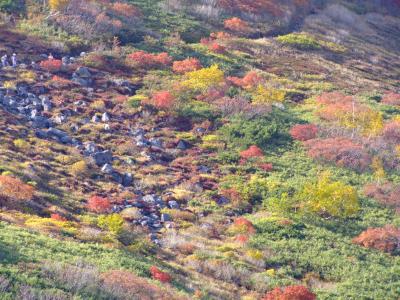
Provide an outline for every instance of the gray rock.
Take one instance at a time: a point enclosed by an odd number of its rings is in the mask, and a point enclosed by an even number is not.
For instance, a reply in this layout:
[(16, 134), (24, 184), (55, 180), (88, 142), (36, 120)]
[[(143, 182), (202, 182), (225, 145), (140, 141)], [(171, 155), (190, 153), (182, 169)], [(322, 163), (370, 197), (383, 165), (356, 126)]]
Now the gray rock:
[(113, 180), (120, 184), (122, 184), (123, 180), (123, 176), (118, 172), (114, 171), (114, 173), (113, 171), (111, 175), (113, 179)]
[(103, 165), (111, 162), (113, 158), (112, 155), (111, 151), (107, 150), (103, 151), (102, 151), (94, 153), (93, 156), (94, 159), (96, 164), (99, 166), (103, 166)]
[(101, 169), (101, 172), (107, 174), (112, 174), (114, 171), (113, 167), (110, 164), (106, 163), (106, 165), (105, 163)]
[(92, 75), (87, 67), (79, 67), (75, 72), (75, 73), (78, 77), (85, 78), (91, 78), (92, 76)]
[(161, 222), (167, 222), (171, 221), (171, 216), (168, 214), (164, 213), (162, 214), (161, 215)]
[(159, 148), (163, 148), (163, 143), (161, 139), (155, 138), (150, 139), (149, 141), (152, 147), (153, 146)]
[(104, 124), (104, 130), (106, 131), (110, 131), (111, 129), (110, 125), (108, 124)]
[(95, 143), (91, 142), (86, 142), (84, 145), (86, 153), (89, 155), (90, 155), (96, 152), (97, 150), (97, 145), (96, 147)]
[(62, 124), (67, 120), (66, 116), (65, 116), (61, 114), (54, 117), (54, 122), (57, 124)]
[(183, 140), (179, 140), (178, 144), (177, 145), (177, 149), (184, 150), (186, 150), (190, 148), (192, 146), (189, 143)]
[(110, 121), (110, 117), (108, 113), (106, 112), (104, 113), (103, 114), (101, 118), (101, 121), (104, 122), (108, 122)]
[(179, 209), (180, 207), (177, 201), (171, 200), (173, 201), (168, 201), (168, 206), (172, 209)]
[(62, 60), (62, 63), (65, 67), (65, 65), (69, 65), (70, 63), (70, 58), (67, 56), (63, 56), (61, 60)]
[(100, 118), (99, 116), (95, 115), (94, 115), (91, 120), (93, 123), (99, 123), (101, 119)]
[(125, 173), (123, 177), (122, 184), (125, 187), (131, 186), (133, 182), (133, 175), (130, 173)]
[(48, 128), (52, 126), (52, 124), (50, 120), (42, 116), (35, 116), (32, 120), (32, 127), (37, 128)]
[(155, 195), (146, 195), (141, 199), (145, 202), (151, 204), (155, 204), (156, 202), (156, 200)]

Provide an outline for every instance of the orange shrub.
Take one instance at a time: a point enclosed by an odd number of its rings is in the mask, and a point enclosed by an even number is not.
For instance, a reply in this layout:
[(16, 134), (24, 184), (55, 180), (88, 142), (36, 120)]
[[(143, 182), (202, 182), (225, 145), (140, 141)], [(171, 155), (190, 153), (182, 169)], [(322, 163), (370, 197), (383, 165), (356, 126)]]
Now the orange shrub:
[(246, 89), (253, 88), (259, 85), (263, 80), (263, 78), (255, 71), (249, 71), (243, 78), (235, 77), (229, 77), (226, 79), (230, 82), (235, 85)]
[(360, 235), (353, 239), (353, 243), (354, 243), (367, 248), (371, 248), (390, 253), (394, 252), (396, 250), (400, 250), (400, 229), (397, 228), (391, 225), (387, 225), (382, 228), (369, 228), (361, 233)]
[(26, 184), (19, 179), (9, 176), (4, 175), (0, 175), (0, 196), (14, 200), (22, 201), (25, 200), (30, 200), (33, 198), (35, 190), (31, 185)]
[(61, 70), (62, 66), (62, 62), (61, 60), (53, 59), (50, 59), (42, 61), (39, 64), (41, 68), (49, 72), (57, 72)]
[(148, 53), (144, 51), (138, 51), (128, 55), (127, 60), (131, 63), (137, 67), (150, 68), (154, 68), (166, 66), (170, 65), (172, 61), (172, 58), (166, 53), (165, 52), (157, 54)]
[(243, 217), (239, 217), (235, 219), (233, 224), (232, 225), (231, 230), (234, 232), (244, 234), (253, 234), (257, 231), (256, 230), (252, 222)]
[(167, 109), (172, 107), (175, 101), (175, 97), (168, 91), (161, 91), (154, 94), (153, 95), (152, 100), (154, 104), (157, 108), (163, 109)]
[(114, 2), (110, 8), (116, 15), (121, 16), (126, 18), (139, 17), (141, 16), (141, 14), (140, 10), (136, 7), (127, 3), (119, 2)]
[(109, 212), (111, 208), (111, 204), (109, 200), (106, 198), (105, 198), (98, 196), (93, 196), (89, 198), (87, 205), (87, 209), (92, 212), (99, 213), (105, 213)]
[(309, 290), (309, 289), (303, 286), (297, 285), (292, 285), (294, 286), (289, 286), (284, 288), (284, 289), (279, 288), (275, 288), (275, 289), (267, 293), (262, 300), (313, 300), (317, 299), (315, 294), (310, 291)]
[(199, 60), (195, 58), (187, 58), (187, 59), (180, 61), (175, 61), (173, 64), (173, 71), (176, 73), (182, 74), (193, 71), (198, 70), (202, 68), (202, 66)]
[(248, 33), (252, 30), (251, 29), (247, 22), (244, 21), (239, 18), (235, 17), (234, 17), (224, 21), (224, 27), (229, 30), (239, 33)]

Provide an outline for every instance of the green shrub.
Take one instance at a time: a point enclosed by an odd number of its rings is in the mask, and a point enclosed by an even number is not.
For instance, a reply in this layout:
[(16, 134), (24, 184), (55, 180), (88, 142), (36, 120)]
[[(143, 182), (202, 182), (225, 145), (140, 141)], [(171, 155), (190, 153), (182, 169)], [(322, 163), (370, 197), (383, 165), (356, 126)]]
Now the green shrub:
[(305, 33), (290, 33), (290, 34), (279, 36), (277, 37), (277, 41), (285, 45), (287, 45), (295, 47), (301, 49), (306, 49), (310, 50), (319, 49), (321, 48), (321, 46), (317, 40), (313, 37)]

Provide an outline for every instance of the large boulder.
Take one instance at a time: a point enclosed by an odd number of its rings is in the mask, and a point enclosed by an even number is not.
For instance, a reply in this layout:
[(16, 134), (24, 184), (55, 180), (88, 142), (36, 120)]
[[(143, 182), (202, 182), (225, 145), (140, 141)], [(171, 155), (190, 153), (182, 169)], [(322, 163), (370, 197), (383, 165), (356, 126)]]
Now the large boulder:
[(93, 158), (95, 161), (96, 165), (101, 166), (111, 162), (113, 158), (112, 155), (111, 151), (107, 150), (103, 151), (96, 152), (93, 154)]

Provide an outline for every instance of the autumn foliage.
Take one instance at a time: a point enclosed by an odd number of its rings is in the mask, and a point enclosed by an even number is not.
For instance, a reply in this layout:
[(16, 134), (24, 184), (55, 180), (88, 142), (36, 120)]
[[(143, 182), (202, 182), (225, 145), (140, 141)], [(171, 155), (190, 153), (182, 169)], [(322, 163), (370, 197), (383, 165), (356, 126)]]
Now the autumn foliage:
[(224, 21), (224, 27), (229, 30), (239, 33), (248, 33), (252, 30), (251, 29), (248, 23), (239, 18), (235, 17), (234, 17)]
[(195, 58), (187, 58), (187, 59), (180, 61), (175, 61), (173, 64), (173, 70), (175, 73), (182, 74), (193, 71), (198, 70), (202, 68), (202, 66), (199, 60)]
[(384, 104), (398, 106), (400, 106), (400, 94), (396, 93), (388, 93), (384, 95), (381, 102)]
[(241, 152), (240, 153), (240, 157), (243, 159), (248, 159), (260, 157), (263, 157), (264, 155), (263, 151), (257, 146), (255, 145), (253, 145), (248, 148), (248, 149)]
[(163, 283), (171, 282), (172, 278), (168, 273), (162, 271), (158, 268), (155, 266), (151, 266), (150, 268), (150, 272), (152, 276), (152, 278), (159, 281)]
[(371, 248), (388, 253), (392, 253), (397, 250), (400, 250), (400, 229), (397, 228), (391, 225), (387, 225), (381, 228), (369, 228), (361, 233), (360, 235), (353, 239), (353, 243), (354, 243), (367, 248)]
[(46, 71), (51, 72), (57, 72), (61, 70), (62, 66), (62, 62), (61, 60), (53, 59), (49, 59), (40, 62), (40, 67)]
[(297, 124), (291, 128), (290, 133), (293, 139), (301, 141), (306, 141), (315, 138), (318, 132), (318, 128), (316, 125), (312, 124)]
[(400, 121), (393, 121), (386, 124), (385, 125), (383, 131), (383, 136), (386, 141), (390, 143), (396, 144), (400, 144)]
[(233, 224), (232, 225), (231, 230), (234, 232), (242, 234), (253, 234), (257, 231), (256, 230), (252, 222), (243, 217), (239, 217), (235, 219)]
[(267, 293), (262, 300), (313, 300), (317, 299), (315, 294), (313, 293), (307, 288), (303, 286), (297, 285), (292, 285), (294, 286), (289, 286), (282, 289), (283, 288), (276, 288), (273, 290)]
[(317, 160), (328, 162), (332, 162), (339, 166), (353, 169), (359, 171), (365, 171), (370, 165), (372, 161), (371, 157), (363, 147), (363, 146), (355, 143), (351, 140), (346, 138), (329, 138), (327, 139), (314, 139), (306, 141), (305, 144), (308, 149), (309, 156)]
[(263, 79), (256, 71), (249, 71), (243, 78), (235, 77), (227, 77), (227, 80), (233, 84), (234, 85), (247, 89), (253, 88), (257, 86), (262, 83)]
[(32, 186), (24, 183), (20, 179), (5, 175), (0, 175), (0, 196), (6, 198), (19, 201), (30, 200), (33, 198), (35, 190)]
[(153, 95), (152, 100), (155, 107), (162, 109), (166, 109), (171, 108), (175, 101), (175, 97), (168, 91), (161, 91), (154, 94)]
[(172, 62), (172, 58), (165, 52), (157, 54), (148, 53), (144, 51), (139, 51), (132, 53), (127, 56), (128, 63), (129, 63), (136, 67), (140, 67), (149, 69), (162, 67), (170, 65)]
[(115, 2), (110, 6), (110, 10), (114, 12), (116, 15), (127, 18), (138, 17), (142, 16), (141, 15), (141, 13), (139, 9), (135, 6), (131, 5), (127, 3), (119, 2)]
[(400, 214), (400, 185), (392, 184), (394, 183), (386, 183), (380, 184), (374, 183), (368, 184), (364, 186), (364, 193), (365, 195), (374, 199), (383, 205), (389, 207), (394, 208)]
[(109, 212), (111, 208), (111, 204), (109, 200), (109, 199), (98, 196), (93, 196), (89, 198), (87, 205), (87, 209), (92, 212), (99, 213), (105, 213)]

